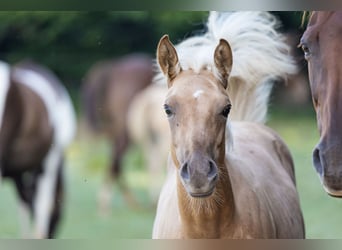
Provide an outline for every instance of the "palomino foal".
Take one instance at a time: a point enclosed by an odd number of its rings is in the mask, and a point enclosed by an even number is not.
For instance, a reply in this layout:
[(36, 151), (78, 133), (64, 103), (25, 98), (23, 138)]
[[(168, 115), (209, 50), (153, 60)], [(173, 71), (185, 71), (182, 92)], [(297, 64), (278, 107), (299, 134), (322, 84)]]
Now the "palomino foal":
[(227, 85), (233, 62), (231, 48), (226, 40), (221, 39), (214, 52), (214, 69), (203, 68), (200, 72), (181, 68), (176, 49), (165, 35), (158, 44), (157, 57), (161, 69), (167, 79), (169, 89), (164, 106), (169, 122), (171, 133), (171, 152), (168, 165), (168, 176), (160, 196), (153, 231), (153, 238), (303, 238), (305, 234), (302, 214), (296, 189), (292, 157), (284, 142), (270, 129), (261, 124), (249, 122), (231, 122), (226, 126), (231, 106)]

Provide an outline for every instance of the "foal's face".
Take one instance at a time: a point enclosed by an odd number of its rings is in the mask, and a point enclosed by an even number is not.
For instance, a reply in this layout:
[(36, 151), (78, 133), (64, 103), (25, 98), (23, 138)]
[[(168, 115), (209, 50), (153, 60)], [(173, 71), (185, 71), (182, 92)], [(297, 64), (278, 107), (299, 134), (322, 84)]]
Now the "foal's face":
[(226, 93), (227, 81), (232, 65), (232, 53), (229, 45), (225, 40), (221, 40), (219, 44), (216, 48), (213, 56), (216, 73), (214, 77), (213, 72), (204, 69), (197, 73), (190, 69), (183, 71), (178, 61), (178, 54), (166, 35), (159, 42), (157, 53), (157, 58), (160, 66), (168, 81), (169, 91), (164, 105), (165, 111), (168, 117), (171, 131), (172, 143), (171, 153), (173, 161), (178, 169), (179, 177), (187, 193), (194, 197), (206, 197), (212, 195), (219, 177), (220, 169), (223, 165), (225, 157), (225, 135), (226, 123), (230, 108), (230, 102)]
[(331, 195), (336, 196), (342, 196), (342, 131), (342, 62), (341, 58), (342, 52), (342, 12), (337, 12), (333, 14), (328, 12), (323, 12), (319, 13), (315, 12), (312, 16), (306, 31), (301, 39), (301, 45), (308, 63), (309, 77), (313, 102), (317, 117), (318, 128), (320, 133), (320, 141), (314, 150), (313, 156), (314, 164), (325, 190)]
[(190, 71), (184, 71), (175, 79), (172, 86), (169, 90), (164, 107), (167, 114), (170, 126), (172, 138), (172, 144), (175, 159), (178, 163), (179, 173), (181, 180), (187, 192), (192, 196), (201, 197), (210, 195), (214, 190), (218, 175), (218, 166), (223, 164), (225, 153), (225, 134), (226, 122), (230, 107), (230, 102), (222, 85), (216, 82), (214, 77), (208, 73), (196, 74)]

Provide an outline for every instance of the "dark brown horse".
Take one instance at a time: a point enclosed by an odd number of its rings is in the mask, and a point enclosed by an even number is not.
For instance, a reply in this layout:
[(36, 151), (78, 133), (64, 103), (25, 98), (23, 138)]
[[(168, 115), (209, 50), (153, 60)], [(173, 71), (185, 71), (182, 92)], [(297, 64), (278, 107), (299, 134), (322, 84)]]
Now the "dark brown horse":
[(317, 116), (317, 120), (320, 136), (320, 140), (313, 152), (313, 162), (322, 184), (326, 192), (333, 196), (342, 197), (342, 118), (342, 63), (341, 59), (342, 51), (342, 12), (317, 11), (310, 13), (308, 25), (300, 41), (300, 45), (303, 51), (308, 64), (308, 69), (312, 98), (313, 103)]
[[(85, 108), (87, 120), (93, 129), (104, 134), (112, 144), (112, 162), (104, 186), (100, 193), (100, 207), (102, 213), (109, 213), (109, 204), (112, 194), (112, 183), (120, 180), (122, 158), (128, 148), (130, 141), (127, 130), (127, 114), (130, 103), (135, 95), (151, 83), (153, 74), (152, 65), (152, 59), (146, 55), (142, 54), (132, 54), (119, 59), (106, 61), (95, 64), (90, 70), (86, 76), (83, 88), (83, 104)], [(125, 197), (132, 201), (132, 198), (126, 187), (122, 181), (119, 181), (120, 187), (124, 191)]]
[(0, 64), (0, 140), (0, 166), (1, 174), (4, 179), (10, 179), (14, 181), (19, 197), (24, 226), (28, 226), (31, 214), (33, 221), (34, 231), (29, 233), (28, 228), (23, 228), (23, 237), (53, 238), (60, 217), (63, 201), (63, 163), (65, 147), (70, 143), (75, 132), (75, 117), (70, 98), (63, 86), (49, 70), (29, 62), (24, 62), (11, 67), (4, 63)]

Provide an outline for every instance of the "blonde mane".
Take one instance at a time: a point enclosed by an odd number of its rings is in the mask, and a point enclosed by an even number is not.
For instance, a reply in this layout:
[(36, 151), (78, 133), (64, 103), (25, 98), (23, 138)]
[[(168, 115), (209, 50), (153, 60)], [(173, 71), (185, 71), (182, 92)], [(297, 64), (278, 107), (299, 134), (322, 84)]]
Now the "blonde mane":
[[(216, 76), (217, 74), (213, 59), (214, 50), (221, 38), (228, 40), (233, 52), (233, 66), (228, 85), (228, 92), (233, 106), (230, 117), (231, 120), (239, 120), (259, 122), (265, 122), (267, 113), (268, 101), (272, 86), (275, 81), (281, 79), (286, 79), (288, 74), (294, 74), (296, 71), (295, 61), (289, 56), (289, 48), (284, 41), (284, 37), (275, 30), (280, 27), (279, 23), (275, 17), (269, 13), (265, 12), (226, 12), (222, 13), (214, 12), (210, 12), (206, 26), (208, 29), (205, 34), (189, 38), (180, 43), (176, 47), (181, 67), (185, 70), (191, 69), (198, 73), (201, 69), (211, 70)], [(158, 83), (166, 84), (166, 80), (161, 73), (156, 76), (155, 81)]]

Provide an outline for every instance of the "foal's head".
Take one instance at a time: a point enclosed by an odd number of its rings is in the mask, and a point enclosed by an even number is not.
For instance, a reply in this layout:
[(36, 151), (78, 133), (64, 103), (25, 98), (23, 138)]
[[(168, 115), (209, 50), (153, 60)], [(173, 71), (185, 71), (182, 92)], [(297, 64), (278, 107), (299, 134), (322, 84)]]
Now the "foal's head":
[(342, 12), (312, 12), (308, 26), (301, 39), (301, 46), (308, 64), (309, 77), (312, 96), (314, 106), (317, 116), (317, 121), (320, 134), (320, 141), (314, 150), (313, 157), (315, 167), (319, 175), (325, 189), (330, 195), (337, 196), (342, 196), (342, 103), (342, 63), (341, 59), (342, 49)]
[(224, 167), (225, 151), (225, 134), (227, 118), (231, 107), (230, 101), (226, 92), (227, 82), (232, 66), (232, 54), (230, 46), (225, 40), (221, 40), (216, 48), (213, 56), (214, 62), (213, 70), (208, 69), (204, 67), (197, 72), (190, 68), (183, 70), (179, 62), (176, 50), (168, 38), (168, 36), (164, 36), (159, 43), (157, 51), (157, 58), (161, 69), (167, 78), (169, 89), (164, 106), (166, 114), (168, 117), (172, 138), (171, 152), (174, 163), (178, 169), (179, 177), (187, 193), (193, 197), (206, 197), (211, 195), (215, 189), (219, 177), (220, 169)]

